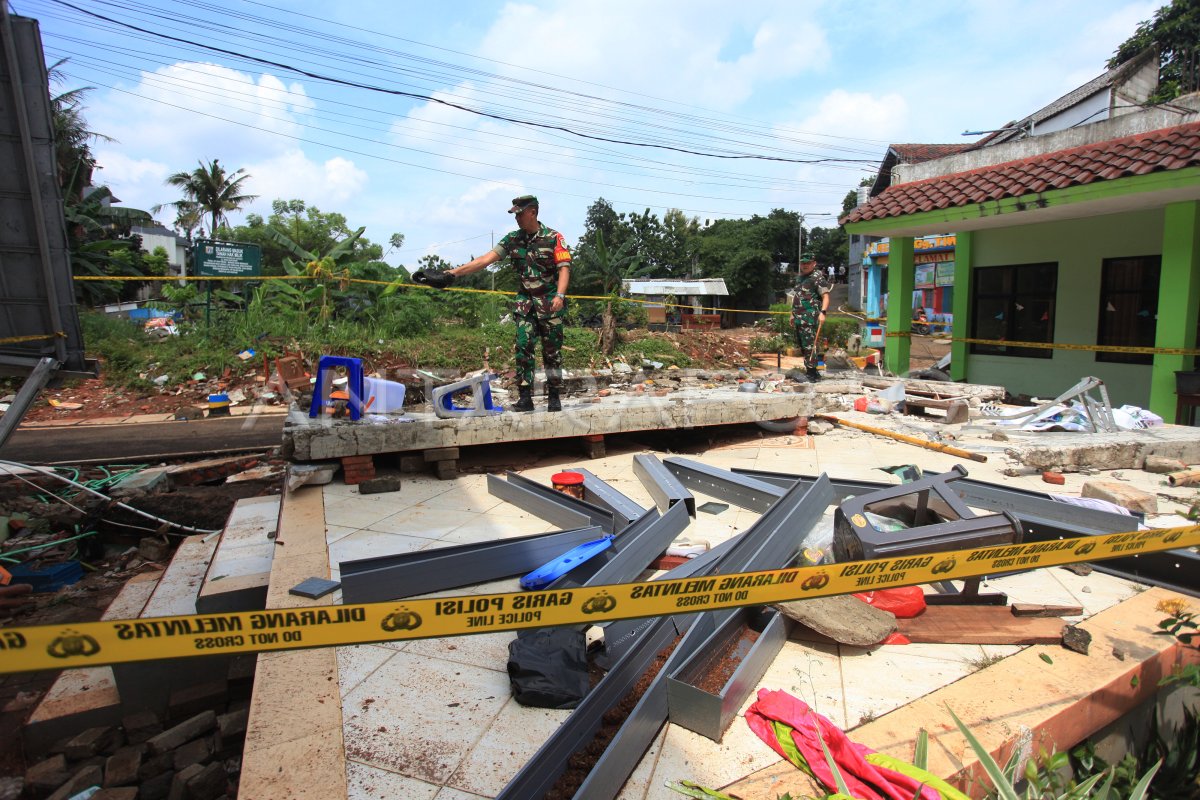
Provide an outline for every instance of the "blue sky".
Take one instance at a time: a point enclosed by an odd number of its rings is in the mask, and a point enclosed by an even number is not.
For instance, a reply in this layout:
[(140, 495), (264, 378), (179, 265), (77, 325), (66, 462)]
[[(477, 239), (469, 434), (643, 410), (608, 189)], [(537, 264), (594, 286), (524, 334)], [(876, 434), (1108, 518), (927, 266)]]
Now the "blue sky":
[(251, 174), (247, 189), (261, 198), (247, 209), (268, 215), (273, 198), (298, 198), (325, 211), (338, 211), (384, 246), (393, 231), (405, 234), (405, 246), (386, 260), (411, 267), (428, 252), (458, 264), (485, 251), (513, 226), (505, 211), (514, 195), (533, 193), (541, 198), (541, 218), (573, 243), (582, 235), (587, 206), (602, 196), (621, 211), (681, 209), (700, 220), (768, 214), (774, 207), (800, 211), (809, 226), (832, 226), (845, 193), (874, 172), (889, 142), (966, 142), (963, 132), (993, 129), (1026, 115), (1103, 72), (1108, 56), (1159, 3), (1114, 1), (886, 2), (568, 0), (446, 3), (188, 0), (10, 0), (13, 12), (39, 20), (48, 63), (67, 57), (65, 89), (92, 85), (85, 112), (91, 128), (115, 140), (95, 143), (100, 177), (126, 205), (145, 208), (179, 199), (164, 178), (213, 158)]

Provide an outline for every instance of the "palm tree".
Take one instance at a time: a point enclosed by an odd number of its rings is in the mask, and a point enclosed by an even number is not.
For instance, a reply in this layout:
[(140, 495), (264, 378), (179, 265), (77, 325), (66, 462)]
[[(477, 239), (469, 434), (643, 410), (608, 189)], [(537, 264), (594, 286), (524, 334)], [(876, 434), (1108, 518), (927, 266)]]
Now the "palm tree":
[[(83, 99), (95, 87), (80, 87), (50, 97), (52, 123), (55, 148), (55, 158), (60, 188), (66, 200), (80, 201), (83, 189), (91, 184), (91, 177), (96, 165), (96, 160), (90, 146), (92, 140), (112, 142), (111, 138), (89, 130), (83, 115)], [(51, 66), (48, 71), (51, 83), (60, 84), (66, 80), (62, 68), (67, 59), (61, 59)]]
[(180, 172), (170, 175), (165, 182), (180, 189), (185, 199), (153, 207), (156, 213), (165, 206), (175, 207), (182, 217), (189, 211), (197, 209), (210, 215), (211, 225), (209, 233), (214, 236), (221, 222), (226, 219), (226, 212), (237, 210), (256, 199), (254, 195), (242, 194), (243, 184), (250, 176), (240, 168), (228, 174), (216, 158), (208, 165), (201, 161), (198, 168), (190, 172)]

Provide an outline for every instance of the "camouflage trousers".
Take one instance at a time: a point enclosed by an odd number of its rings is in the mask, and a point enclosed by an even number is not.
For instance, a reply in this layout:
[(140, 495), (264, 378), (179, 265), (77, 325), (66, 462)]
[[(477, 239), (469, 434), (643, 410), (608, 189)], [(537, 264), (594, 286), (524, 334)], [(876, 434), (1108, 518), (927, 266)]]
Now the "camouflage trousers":
[(534, 386), (535, 358), (536, 340), (541, 339), (543, 360), (548, 386), (554, 389), (562, 389), (562, 363), (561, 350), (564, 339), (564, 326), (561, 314), (543, 316), (536, 314), (523, 314), (519, 311), (514, 315), (516, 324), (516, 362), (517, 382), (519, 387)]
[(802, 317), (793, 319), (795, 341), (800, 353), (806, 360), (806, 365), (808, 367), (811, 355), (811, 365), (815, 366), (820, 359), (822, 353), (813, 351), (817, 344), (816, 340), (818, 325), (818, 316), (814, 315), (810, 317), (806, 315)]

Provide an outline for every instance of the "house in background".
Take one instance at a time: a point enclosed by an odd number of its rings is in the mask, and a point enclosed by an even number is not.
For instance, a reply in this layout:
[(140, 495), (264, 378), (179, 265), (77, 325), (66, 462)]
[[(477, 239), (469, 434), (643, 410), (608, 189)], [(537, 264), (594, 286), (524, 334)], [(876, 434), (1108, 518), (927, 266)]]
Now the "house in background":
[[(1020, 120), (1012, 122), (974, 142), (953, 144), (893, 144), (888, 147), (873, 184), (859, 189), (859, 206), (864, 205), (896, 183), (914, 166), (958, 154), (1040, 136), (1141, 111), (1158, 86), (1158, 52), (1151, 48), (1123, 64), (1109, 70)], [(886, 257), (878, 257), (888, 247), (881, 237), (852, 233), (848, 229), (852, 270), (860, 270), (861, 283), (851, 289), (852, 297), (861, 297), (861, 308), (871, 317), (886, 316)], [(947, 293), (927, 290), (938, 288), (936, 274), (934, 284), (917, 287), (925, 296), (913, 295), (913, 306), (934, 307), (938, 314), (951, 314)], [(943, 265), (941, 280), (949, 280), (950, 268)], [(1039, 144), (1033, 143), (1028, 153), (1038, 152)], [(939, 231), (944, 236), (954, 231)]]
[(186, 276), (188, 240), (178, 235), (174, 231), (156, 223), (146, 225), (132, 226), (131, 232), (141, 237), (143, 250), (148, 253), (153, 253), (156, 247), (163, 247), (167, 254), (170, 275)]
[(708, 279), (630, 279), (623, 282), (624, 291), (628, 296), (646, 298), (648, 321), (651, 326), (663, 326), (678, 325), (681, 329), (704, 328), (721, 328), (720, 298), (729, 294), (723, 278)]
[[(952, 368), (954, 378), (1005, 386), (1013, 394), (1052, 396), (1088, 374), (1104, 379), (1114, 404), (1138, 404), (1173, 422), (1177, 408), (1176, 372), (1193, 369), (1200, 313), (1200, 93), (1149, 109), (1111, 108), (1125, 113), (1040, 135), (1025, 135), (919, 164), (893, 167), (887, 189), (841, 218), (848, 234), (889, 238), (888, 291), (892, 297), (910, 297), (915, 289), (915, 238), (955, 233)], [(899, 374), (907, 370), (909, 314), (888, 317), (886, 366)]]

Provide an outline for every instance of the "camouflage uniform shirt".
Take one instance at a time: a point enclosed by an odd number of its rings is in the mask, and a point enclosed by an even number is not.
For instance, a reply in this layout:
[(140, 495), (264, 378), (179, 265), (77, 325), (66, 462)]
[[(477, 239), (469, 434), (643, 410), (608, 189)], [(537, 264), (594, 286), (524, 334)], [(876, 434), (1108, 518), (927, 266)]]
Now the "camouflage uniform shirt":
[(499, 256), (508, 258), (518, 277), (519, 285), (515, 311), (516, 315), (547, 317), (550, 313), (550, 306), (557, 291), (559, 268), (571, 262), (571, 255), (560, 233), (541, 223), (539, 230), (532, 234), (519, 230), (511, 232), (502, 238), (493, 249)]

